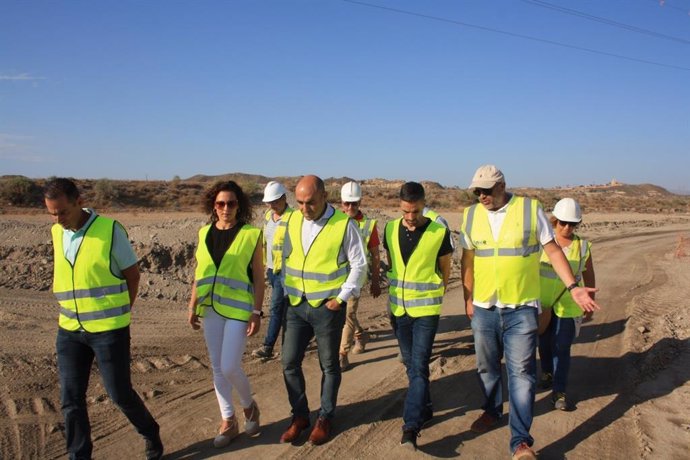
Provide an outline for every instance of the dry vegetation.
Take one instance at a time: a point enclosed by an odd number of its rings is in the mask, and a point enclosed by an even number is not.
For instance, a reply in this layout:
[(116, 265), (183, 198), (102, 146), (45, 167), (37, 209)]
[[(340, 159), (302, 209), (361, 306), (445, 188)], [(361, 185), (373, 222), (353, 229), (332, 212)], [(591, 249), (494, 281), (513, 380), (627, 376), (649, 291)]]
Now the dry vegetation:
[[(198, 211), (202, 191), (213, 182), (219, 180), (235, 180), (247, 191), (256, 203), (260, 202), (264, 185), (270, 180), (279, 180), (292, 190), (299, 177), (269, 177), (239, 173), (218, 176), (197, 175), (186, 179), (176, 177), (169, 181), (147, 181), (96, 179), (82, 179), (78, 181), (87, 203), (102, 210), (141, 210), (150, 209), (176, 211)], [(567, 196), (577, 199), (586, 212), (690, 213), (690, 196), (673, 194), (661, 187), (649, 184), (634, 185), (614, 183), (605, 185), (594, 185), (546, 189), (540, 188), (521, 188), (512, 190), (522, 195), (538, 198), (549, 211), (560, 198)], [(30, 179), (23, 176), (1, 176), (0, 181), (0, 213), (19, 208), (42, 209), (41, 189), (47, 179)], [(435, 182), (422, 181), (427, 191), (427, 202), (430, 207), (440, 210), (459, 210), (474, 202), (474, 197), (468, 190), (457, 187), (445, 187)], [(384, 209), (397, 207), (397, 196), (402, 180), (367, 179), (361, 181), (367, 207), (375, 207)], [(325, 179), (330, 202), (338, 202), (340, 186), (352, 178), (341, 177)]]

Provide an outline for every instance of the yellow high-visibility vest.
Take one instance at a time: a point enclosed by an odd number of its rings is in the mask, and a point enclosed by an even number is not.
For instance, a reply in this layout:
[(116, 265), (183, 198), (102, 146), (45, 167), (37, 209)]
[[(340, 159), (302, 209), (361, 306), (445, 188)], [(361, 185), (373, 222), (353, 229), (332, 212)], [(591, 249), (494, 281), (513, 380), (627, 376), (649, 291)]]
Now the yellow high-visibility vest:
[(512, 196), (508, 204), (506, 215), (497, 242), (493, 237), (486, 208), (479, 203), (466, 208), (463, 216), (462, 231), (471, 241), (474, 246), (474, 300), (478, 302), (489, 302), (495, 294), (502, 304), (520, 305), (539, 299), (540, 295), (539, 273), (540, 245), (537, 234), (537, 211), (541, 204), (536, 200), (524, 197)]
[(249, 278), (248, 271), (261, 233), (260, 229), (246, 224), (240, 229), (221, 260), (220, 267), (216, 266), (206, 244), (206, 238), (212, 224), (202, 227), (199, 231), (199, 243), (195, 254), (197, 263), (195, 274), (196, 292), (197, 296), (196, 305), (196, 311), (199, 316), (205, 316), (205, 308), (212, 308), (220, 315), (226, 318), (248, 321), (254, 308), (254, 290), (253, 283)]
[(364, 248), (368, 251), (368, 247), (373, 231), (377, 224), (377, 220), (363, 216), (362, 221), (356, 221), (358, 225), (361, 236), (362, 236)]
[[(289, 221), (294, 210), (288, 206), (280, 217), (274, 232), (272, 244), (270, 249), (272, 253), (273, 267), (273, 273), (277, 274), (281, 271), (282, 265), (282, 253), (286, 230), (288, 221)], [(266, 254), (268, 242), (265, 240), (266, 226), (270, 220), (272, 220), (273, 211), (270, 209), (264, 214), (264, 224), (263, 259), (264, 265), (266, 265), (267, 259)]]
[(53, 291), (60, 305), (59, 328), (71, 331), (82, 329), (88, 332), (103, 332), (123, 328), (130, 324), (131, 308), (128, 287), (125, 279), (117, 277), (111, 272), (111, 250), (115, 221), (101, 216), (96, 216), (85, 232), (73, 265), (65, 257), (63, 245), (63, 227), (56, 223), (51, 229), (54, 251), (54, 272)]
[(291, 305), (296, 306), (305, 298), (312, 307), (318, 307), (326, 300), (337, 296), (349, 273), (349, 263), (345, 255), (341, 256), (341, 250), (350, 218), (343, 212), (336, 209), (314, 240), (306, 254), (302, 245), (302, 228), (304, 217), (300, 211), (295, 211), (288, 223), (287, 230), (291, 245), (291, 251), (285, 258), (285, 286)]
[(447, 230), (445, 226), (432, 221), (425, 230), (405, 265), (399, 245), (399, 229), (403, 218), (388, 222), (385, 228), (386, 239), (391, 260), (391, 266), (388, 272), (389, 286), (389, 304), (392, 314), (397, 317), (402, 316), (406, 313), (411, 317), (416, 317), (440, 315), (442, 302), (445, 289), (442, 276), (439, 272), (437, 264), (438, 253), (440, 249)]
[[(541, 256), (540, 272), (541, 300), (542, 308), (553, 308), (553, 312), (558, 316), (562, 318), (572, 318), (582, 316), (583, 312), (582, 310), (573, 299), (571, 294), (554, 270), (548, 257), (544, 252)], [(583, 287), (582, 273), (585, 269), (585, 264), (591, 253), (591, 242), (581, 239), (575, 234), (566, 257), (579, 285)]]

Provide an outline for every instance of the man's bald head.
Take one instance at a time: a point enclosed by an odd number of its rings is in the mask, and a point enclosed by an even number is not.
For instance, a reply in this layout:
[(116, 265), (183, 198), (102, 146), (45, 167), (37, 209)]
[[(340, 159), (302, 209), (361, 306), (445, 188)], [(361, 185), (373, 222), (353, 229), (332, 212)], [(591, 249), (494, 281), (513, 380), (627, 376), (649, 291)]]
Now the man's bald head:
[(301, 178), (298, 182), (295, 191), (296, 200), (302, 213), (306, 220), (315, 220), (321, 217), (326, 207), (327, 200), (327, 196), (323, 180), (317, 176), (313, 175), (308, 175)]

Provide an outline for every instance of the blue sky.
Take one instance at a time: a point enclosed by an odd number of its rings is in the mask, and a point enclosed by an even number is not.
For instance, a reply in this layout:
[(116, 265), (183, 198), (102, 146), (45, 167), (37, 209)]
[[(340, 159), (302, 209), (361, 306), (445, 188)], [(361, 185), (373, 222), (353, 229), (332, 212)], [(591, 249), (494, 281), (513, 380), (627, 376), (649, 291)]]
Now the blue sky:
[(500, 166), (510, 186), (549, 186), (605, 183), (613, 179), (628, 183), (651, 183), (690, 192), (690, 0), (578, 0), (442, 0), (416, 1), (368, 0), (362, 4), (340, 0), (134, 1), (69, 1), (3, 0), (0, 9), (0, 173), (41, 177), (65, 175), (84, 178), (161, 179), (240, 172), (274, 176), (313, 173), (326, 177), (434, 180), (446, 185), (468, 185), (475, 168), (488, 162)]

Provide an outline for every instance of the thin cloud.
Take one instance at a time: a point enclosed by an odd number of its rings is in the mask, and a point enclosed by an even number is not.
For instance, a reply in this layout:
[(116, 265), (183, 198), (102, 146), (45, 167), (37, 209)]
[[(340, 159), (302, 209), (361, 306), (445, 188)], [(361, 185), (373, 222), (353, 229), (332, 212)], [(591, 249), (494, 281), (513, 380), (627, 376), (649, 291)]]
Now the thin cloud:
[(32, 138), (28, 136), (17, 135), (4, 133), (0, 133), (0, 160), (15, 161), (29, 163), (45, 163), (50, 161), (46, 158), (33, 152), (33, 148), (30, 144)]
[(44, 77), (40, 77), (32, 76), (26, 72), (21, 74), (13, 74), (15, 75), (7, 74), (0, 74), (0, 81), (22, 81), (35, 82), (47, 79)]

